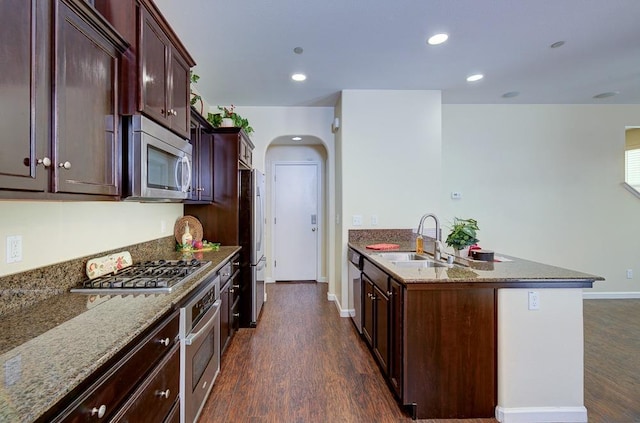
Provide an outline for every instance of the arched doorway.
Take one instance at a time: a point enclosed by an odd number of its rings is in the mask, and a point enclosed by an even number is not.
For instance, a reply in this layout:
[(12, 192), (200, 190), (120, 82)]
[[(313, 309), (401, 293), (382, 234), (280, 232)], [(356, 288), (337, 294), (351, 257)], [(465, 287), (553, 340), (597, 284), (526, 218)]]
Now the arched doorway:
[[(327, 190), (328, 184), (327, 161), (327, 149), (319, 138), (310, 136), (294, 141), (292, 136), (280, 136), (271, 142), (266, 151), (265, 163), (267, 203), (267, 253), (268, 261), (266, 281), (271, 282), (286, 280), (314, 280), (326, 283), (328, 271), (328, 226), (327, 221), (328, 211)], [(308, 204), (314, 197), (317, 201), (317, 213), (311, 212)], [(290, 246), (308, 245), (315, 240), (314, 249)], [(308, 192), (315, 187), (309, 185), (312, 177), (316, 178), (315, 192)], [(280, 181), (276, 180), (276, 175), (280, 175)], [(278, 220), (278, 214), (283, 217)], [(297, 219), (296, 213), (301, 214)]]

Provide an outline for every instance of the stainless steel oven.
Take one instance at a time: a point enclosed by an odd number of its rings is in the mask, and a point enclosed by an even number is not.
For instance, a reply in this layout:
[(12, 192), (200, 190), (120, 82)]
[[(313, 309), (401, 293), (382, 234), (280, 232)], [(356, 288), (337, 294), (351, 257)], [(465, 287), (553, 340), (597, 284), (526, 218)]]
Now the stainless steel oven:
[(219, 372), (220, 358), (220, 308), (221, 302), (219, 298), (220, 277), (216, 274), (205, 282), (203, 288), (180, 309), (180, 349), (181, 364), (180, 397), (181, 423), (194, 423), (199, 415)]

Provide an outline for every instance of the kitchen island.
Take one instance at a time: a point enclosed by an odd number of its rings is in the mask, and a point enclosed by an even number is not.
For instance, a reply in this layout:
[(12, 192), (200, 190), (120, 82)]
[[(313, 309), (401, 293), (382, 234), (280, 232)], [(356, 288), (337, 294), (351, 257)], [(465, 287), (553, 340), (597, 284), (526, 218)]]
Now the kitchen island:
[[(129, 344), (134, 343), (156, 323), (175, 314), (177, 305), (195, 291), (206, 276), (216, 271), (239, 251), (239, 246), (221, 247), (219, 251), (196, 253), (195, 258), (211, 262), (205, 270), (167, 294), (137, 295), (115, 295), (99, 296), (70, 293), (65, 290), (33, 304), (4, 313), (0, 318), (0, 330), (3, 335), (0, 341), (0, 359), (3, 364), (4, 382), (0, 388), (0, 421), (14, 422), (51, 421), (50, 409), (84, 386), (98, 372), (105, 371)], [(141, 258), (145, 260), (163, 259), (176, 260), (185, 257), (183, 253), (166, 249)], [(52, 292), (57, 285), (60, 290), (61, 282), (53, 278), (39, 281), (39, 289), (43, 290), (47, 284)], [(8, 290), (3, 286), (3, 291), (16, 292), (15, 288)], [(176, 241), (171, 241), (165, 245), (171, 246)], [(26, 286), (36, 284), (25, 281)]]
[[(393, 232), (378, 230), (350, 235), (349, 248), (362, 255), (362, 337), (369, 346), (398, 401), (415, 418), (480, 418), (495, 417), (500, 421), (587, 421), (587, 413), (583, 401), (583, 357), (582, 288), (589, 288), (602, 277), (498, 254), (502, 262), (480, 262), (457, 258), (456, 264), (433, 267), (402, 267), (367, 247), (373, 243), (398, 243), (398, 251), (414, 251), (415, 244), (410, 233), (400, 237), (389, 237)], [(538, 309), (530, 309), (528, 298), (530, 290), (539, 297)], [(431, 251), (433, 243), (426, 242), (425, 251)]]

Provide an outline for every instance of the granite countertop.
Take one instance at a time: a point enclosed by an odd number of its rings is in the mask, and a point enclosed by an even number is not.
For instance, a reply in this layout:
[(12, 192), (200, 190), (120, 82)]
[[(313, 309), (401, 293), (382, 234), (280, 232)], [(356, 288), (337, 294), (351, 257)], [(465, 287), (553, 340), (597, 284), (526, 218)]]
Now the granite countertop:
[[(3, 364), (3, 382), (0, 386), (0, 421), (23, 422), (33, 422), (155, 322), (174, 309), (178, 303), (196, 289), (207, 275), (217, 270), (241, 248), (230, 246), (221, 248), (216, 252), (193, 253), (197, 259), (212, 261), (207, 269), (168, 294), (96, 296), (71, 293), (65, 290), (42, 301), (0, 316), (0, 359)], [(173, 260), (181, 258), (183, 253), (172, 251), (156, 257)]]
[[(367, 245), (379, 243), (394, 243), (399, 245), (398, 251), (415, 252), (415, 242), (402, 238), (395, 240), (387, 237), (376, 241), (368, 240), (356, 240), (349, 242), (349, 247), (364, 255), (393, 277), (408, 286), (419, 284), (465, 284), (476, 287), (482, 287), (486, 286), (497, 287), (527, 288), (531, 287), (544, 288), (563, 288), (570, 287), (575, 288), (592, 287), (593, 282), (604, 280), (602, 277), (496, 253), (494, 257), (509, 260), (500, 262), (491, 262), (477, 261), (470, 259), (456, 258), (455, 264), (444, 267), (416, 268), (409, 268), (396, 266), (390, 261), (376, 255), (379, 251), (367, 249)], [(430, 252), (433, 247), (433, 242), (428, 242), (425, 237), (425, 252)]]

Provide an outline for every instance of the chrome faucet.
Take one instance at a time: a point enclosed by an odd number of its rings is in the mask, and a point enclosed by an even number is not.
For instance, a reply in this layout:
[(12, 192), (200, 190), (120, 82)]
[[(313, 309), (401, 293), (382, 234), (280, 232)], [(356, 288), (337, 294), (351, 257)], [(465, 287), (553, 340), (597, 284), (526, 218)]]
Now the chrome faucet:
[(430, 213), (422, 216), (420, 220), (417, 232), (418, 232), (418, 236), (422, 236), (423, 226), (424, 222), (426, 218), (431, 217), (434, 219), (436, 228), (435, 227), (436, 232), (433, 255), (435, 260), (441, 260), (442, 246), (440, 224), (438, 219), (435, 214)]

